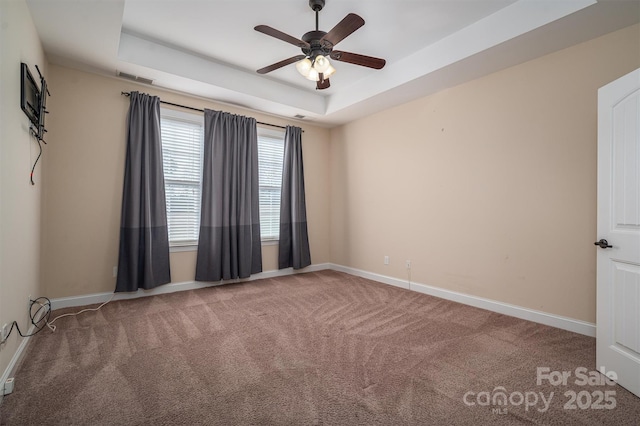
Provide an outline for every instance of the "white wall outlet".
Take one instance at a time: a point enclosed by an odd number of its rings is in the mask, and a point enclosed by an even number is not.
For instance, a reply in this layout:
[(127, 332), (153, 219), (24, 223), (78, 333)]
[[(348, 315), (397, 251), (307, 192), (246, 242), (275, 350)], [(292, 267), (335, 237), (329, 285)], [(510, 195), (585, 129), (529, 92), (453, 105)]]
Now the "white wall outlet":
[(3, 394), (6, 395), (11, 394), (13, 391), (15, 382), (13, 376), (12, 378), (8, 378), (4, 384)]
[(389, 256), (384, 256), (384, 263), (385, 265), (389, 265)]
[(411, 269), (411, 262), (410, 260), (406, 260), (406, 269), (409, 270)]
[(115, 265), (113, 268), (113, 276), (114, 278), (117, 277), (118, 269), (117, 265), (116, 267)]

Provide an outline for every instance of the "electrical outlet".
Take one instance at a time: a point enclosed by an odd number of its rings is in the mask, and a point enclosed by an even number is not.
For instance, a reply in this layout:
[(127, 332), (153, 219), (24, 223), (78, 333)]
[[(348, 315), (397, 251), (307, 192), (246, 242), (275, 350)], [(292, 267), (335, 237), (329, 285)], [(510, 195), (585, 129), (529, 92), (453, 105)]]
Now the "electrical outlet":
[(116, 278), (117, 276), (118, 271), (118, 267), (116, 266), (114, 266), (113, 269), (113, 277)]
[(389, 256), (384, 256), (384, 263), (385, 265), (389, 265)]
[(13, 377), (7, 379), (4, 385), (3, 391), (3, 395), (8, 395), (12, 393), (14, 389), (14, 387), (15, 381)]
[(411, 262), (410, 260), (406, 260), (406, 269), (409, 270), (411, 269)]

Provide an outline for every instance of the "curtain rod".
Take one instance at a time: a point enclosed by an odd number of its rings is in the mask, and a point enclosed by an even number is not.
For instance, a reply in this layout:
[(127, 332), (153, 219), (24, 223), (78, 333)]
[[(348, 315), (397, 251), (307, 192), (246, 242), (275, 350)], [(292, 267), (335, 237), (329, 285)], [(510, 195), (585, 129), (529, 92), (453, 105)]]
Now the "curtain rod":
[[(188, 106), (160, 100), (160, 103), (173, 106), (182, 108), (194, 111), (203, 112), (205, 111), (202, 109), (192, 107)], [(280, 128), (282, 129), (286, 129), (286, 126), (283, 126), (264, 122), (256, 121), (257, 124)], [(125, 96), (130, 96), (130, 92), (126, 92), (122, 91), (121, 94)], [(301, 131), (304, 133), (304, 130)]]

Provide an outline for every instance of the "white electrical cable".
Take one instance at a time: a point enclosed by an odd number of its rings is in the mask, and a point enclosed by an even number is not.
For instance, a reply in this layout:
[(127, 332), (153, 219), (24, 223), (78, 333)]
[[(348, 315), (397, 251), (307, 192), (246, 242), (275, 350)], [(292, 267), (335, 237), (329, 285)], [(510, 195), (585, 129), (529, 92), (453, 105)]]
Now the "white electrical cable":
[(103, 306), (112, 301), (115, 296), (115, 294), (113, 294), (110, 298), (110, 299), (106, 301), (96, 308), (87, 308), (75, 313), (69, 313), (60, 315), (56, 317), (52, 320), (46, 323), (49, 328), (50, 328), (54, 333), (57, 327), (53, 325), (54, 322), (60, 318), (70, 316), (76, 316), (85, 312), (93, 311), (97, 311), (103, 307)]

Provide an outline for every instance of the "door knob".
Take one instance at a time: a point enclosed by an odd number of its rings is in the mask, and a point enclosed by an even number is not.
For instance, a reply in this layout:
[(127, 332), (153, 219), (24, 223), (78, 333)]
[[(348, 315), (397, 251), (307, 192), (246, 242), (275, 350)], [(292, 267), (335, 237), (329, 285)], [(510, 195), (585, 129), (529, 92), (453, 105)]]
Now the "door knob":
[(598, 245), (600, 247), (604, 249), (608, 248), (612, 248), (612, 246), (607, 243), (609, 242), (605, 239), (600, 239), (599, 241), (594, 243), (594, 245)]

